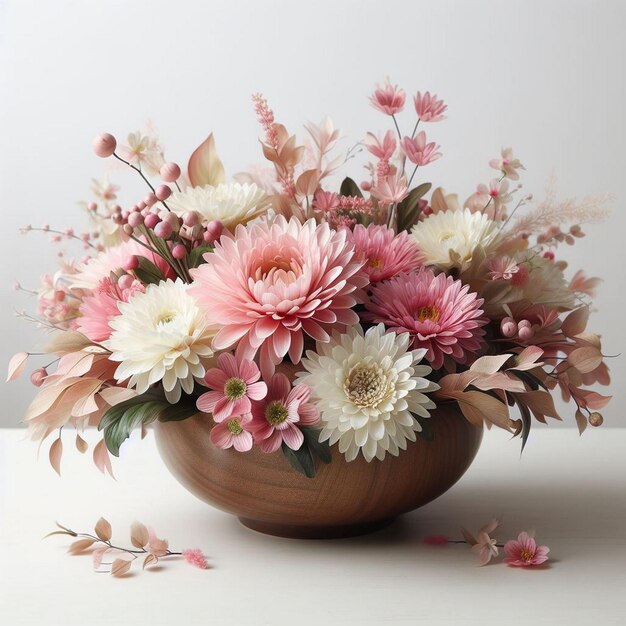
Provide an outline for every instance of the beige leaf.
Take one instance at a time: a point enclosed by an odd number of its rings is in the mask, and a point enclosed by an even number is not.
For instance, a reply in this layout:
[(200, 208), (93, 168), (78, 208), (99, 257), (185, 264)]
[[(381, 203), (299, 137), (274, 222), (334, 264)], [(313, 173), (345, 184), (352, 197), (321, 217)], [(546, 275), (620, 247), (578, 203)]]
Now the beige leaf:
[(63, 450), (63, 445), (62, 440), (59, 436), (52, 444), (49, 451), (49, 460), (51, 465), (56, 472), (60, 476), (61, 474), (60, 467)]
[(509, 416), (509, 411), (506, 405), (490, 395), (477, 391), (470, 391), (457, 394), (457, 398), (461, 410), (467, 419), (473, 423), (481, 423), (483, 419), (511, 432), (513, 431), (513, 426), (512, 421)]
[(115, 577), (121, 577), (129, 571), (131, 567), (131, 561), (123, 558), (118, 558), (113, 561), (111, 568), (111, 575)]
[(302, 173), (298, 178), (296, 182), (296, 191), (299, 196), (302, 197), (312, 196), (315, 192), (319, 184), (320, 171), (317, 169), (310, 169)]
[(208, 185), (217, 186), (225, 181), (225, 174), (223, 165), (217, 154), (213, 134), (211, 133), (203, 143), (194, 151), (189, 160), (188, 167), (188, 176), (192, 186), (201, 186)]
[(521, 397), (522, 401), (527, 405), (536, 417), (542, 416), (546, 416), (561, 420), (561, 418), (557, 413), (552, 395), (545, 391), (538, 391), (526, 391)]
[(101, 517), (98, 521), (95, 526), (95, 532), (98, 537), (104, 541), (110, 541), (112, 534), (112, 530), (111, 525), (105, 518)]
[(86, 539), (80, 539), (72, 543), (68, 548), (68, 552), (72, 554), (78, 554), (83, 552), (90, 547), (95, 543), (95, 539), (84, 538)]
[(602, 355), (599, 349), (593, 346), (588, 346), (575, 349), (567, 356), (567, 361), (582, 374), (590, 373), (599, 367), (602, 362)]
[(582, 435), (586, 428), (587, 428), (588, 422), (583, 413), (577, 408), (575, 415), (576, 420), (579, 432)]
[(19, 352), (14, 355), (10, 360), (8, 367), (8, 371), (7, 375), (6, 382), (12, 381), (18, 379), (24, 371), (27, 360), (29, 356), (27, 352)]
[(87, 451), (88, 447), (88, 443), (77, 433), (76, 435), (76, 439), (75, 444), (77, 449), (80, 453), (84, 453)]
[(158, 562), (158, 557), (154, 554), (150, 553), (144, 559), (142, 568), (145, 569), (145, 568), (150, 566), (151, 565), (156, 565)]
[(156, 556), (166, 556), (168, 552), (169, 548), (168, 541), (163, 539), (159, 539), (155, 537), (150, 539), (148, 546), (148, 550)]
[(562, 333), (569, 337), (572, 337), (584, 332), (589, 318), (589, 307), (585, 305), (571, 312), (565, 319), (561, 327)]
[(504, 364), (513, 355), (507, 354), (494, 356), (484, 356), (476, 360), (470, 367), (470, 371), (476, 372), (489, 375), (498, 372)]
[(131, 542), (136, 548), (142, 549), (148, 544), (149, 540), (149, 534), (147, 529), (145, 525), (139, 522), (134, 522), (131, 526)]
[(109, 454), (105, 443), (102, 439), (95, 447), (93, 451), (93, 460), (96, 466), (103, 474), (107, 471), (113, 478), (112, 468)]
[(79, 351), (88, 346), (93, 344), (87, 337), (76, 331), (64, 331), (55, 335), (51, 341), (44, 347), (44, 352), (49, 353), (60, 355)]
[(136, 390), (123, 387), (116, 387), (112, 386), (101, 389), (98, 395), (108, 404), (112, 406), (136, 396), (137, 394)]

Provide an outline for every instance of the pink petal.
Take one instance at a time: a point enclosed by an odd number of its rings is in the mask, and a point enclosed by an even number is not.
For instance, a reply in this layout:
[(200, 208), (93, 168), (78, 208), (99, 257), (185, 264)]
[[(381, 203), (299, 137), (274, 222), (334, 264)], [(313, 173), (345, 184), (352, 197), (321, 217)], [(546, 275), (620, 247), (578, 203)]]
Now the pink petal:
[(253, 361), (246, 359), (242, 359), (239, 365), (239, 375), (248, 385), (257, 381), (260, 377), (260, 372), (258, 366)]
[(293, 425), (294, 424), (289, 424), (289, 427), (281, 431), (282, 438), (288, 447), (294, 450), (298, 450), (302, 445), (304, 441), (304, 437), (302, 433), (298, 427)]
[(279, 325), (276, 330), (272, 336), (274, 350), (276, 355), (281, 357), (285, 355), (289, 349), (291, 341), (291, 333), (283, 325)]
[(239, 452), (243, 452), (248, 451), (252, 448), (253, 444), (253, 439), (251, 434), (247, 431), (243, 431), (242, 433), (238, 435), (233, 437), (233, 445), (235, 449)]
[(300, 418), (299, 423), (303, 425), (308, 426), (313, 425), (318, 423), (320, 419), (320, 413), (318, 408), (314, 404), (310, 403), (305, 403), (299, 406), (299, 414)]
[(218, 424), (211, 429), (210, 438), (214, 445), (216, 445), (218, 448), (225, 449), (232, 445), (232, 435), (228, 429), (225, 424)]
[(303, 332), (300, 330), (291, 333), (291, 341), (288, 353), (290, 358), (293, 363), (299, 363), (303, 351), (304, 341)]
[(287, 376), (281, 373), (276, 373), (270, 381), (268, 395), (271, 400), (287, 399), (291, 389), (291, 384)]
[(266, 397), (267, 393), (267, 386), (265, 382), (260, 381), (252, 384), (247, 385), (246, 393), (249, 398), (257, 401), (261, 400)]
[(225, 373), (222, 369), (216, 368), (212, 368), (206, 372), (204, 379), (207, 386), (213, 389), (223, 391), (225, 384), (229, 377)]
[(249, 331), (250, 326), (240, 326), (234, 325), (232, 326), (226, 326), (220, 329), (220, 330), (213, 339), (213, 345), (215, 349), (220, 350), (228, 348), (234, 344)]
[(223, 371), (227, 378), (241, 378), (238, 365), (237, 360), (232, 354), (226, 352), (221, 354), (218, 358), (218, 363), (220, 367)]
[(273, 431), (270, 436), (262, 441), (258, 442), (258, 445), (261, 450), (266, 453), (272, 453), (277, 451), (281, 447), (282, 439), (281, 434), (277, 431)]
[(212, 412), (213, 414), (213, 419), (217, 422), (221, 422), (229, 417), (233, 414), (234, 405), (233, 401), (222, 395), (215, 405)]
[(224, 397), (223, 393), (216, 391), (210, 391), (201, 395), (197, 400), (196, 405), (199, 410), (205, 413), (211, 413), (214, 411), (215, 405), (220, 399)]

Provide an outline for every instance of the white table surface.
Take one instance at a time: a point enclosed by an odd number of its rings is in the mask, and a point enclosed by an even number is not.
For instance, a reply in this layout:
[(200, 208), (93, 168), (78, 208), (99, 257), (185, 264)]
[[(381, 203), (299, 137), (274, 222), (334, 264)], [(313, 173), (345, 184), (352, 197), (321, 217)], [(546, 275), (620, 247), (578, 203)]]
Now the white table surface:
[[(37, 462), (35, 446), (20, 431), (0, 430), (0, 624), (83, 625), (113, 624), (274, 626), (279, 625), (490, 624), (610, 625), (626, 623), (626, 430), (595, 429), (580, 437), (574, 430), (536, 428), (520, 461), (518, 440), (510, 441), (504, 432), (488, 432), (475, 462), (463, 479), (445, 495), (379, 533), (354, 539), (327, 541), (296, 541), (260, 535), (239, 525), (235, 519), (204, 504), (180, 487), (160, 462), (151, 434), (142, 442), (131, 440), (115, 464), (116, 482), (99, 474), (90, 461), (73, 450), (71, 437), (67, 436), (62, 480), (49, 468), (45, 453)], [(150, 524), (175, 547), (200, 547), (209, 555), (213, 569), (204, 572), (181, 562), (165, 562), (159, 572), (138, 571), (125, 581), (93, 572), (90, 557), (66, 555), (66, 536), (40, 540), (56, 519), (78, 530), (91, 530), (100, 514), (112, 521), (115, 539), (127, 542), (127, 528), (135, 518)], [(538, 539), (551, 547), (551, 567), (532, 571), (509, 568), (502, 564), (478, 568), (466, 546), (431, 547), (421, 544), (422, 536), (441, 533), (458, 537), (461, 524), (474, 529), (494, 515), (502, 516), (501, 540), (516, 536), (520, 530), (534, 528)]]

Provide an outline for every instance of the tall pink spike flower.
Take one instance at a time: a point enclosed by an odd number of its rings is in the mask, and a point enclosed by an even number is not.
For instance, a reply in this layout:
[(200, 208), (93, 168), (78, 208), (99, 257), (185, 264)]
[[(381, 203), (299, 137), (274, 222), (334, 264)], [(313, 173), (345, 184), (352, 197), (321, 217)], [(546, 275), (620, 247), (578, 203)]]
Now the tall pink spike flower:
[(518, 540), (510, 540), (504, 545), (505, 561), (508, 565), (515, 567), (528, 567), (541, 565), (548, 560), (549, 548), (544, 545), (538, 546), (534, 538), (526, 532), (519, 533)]
[(265, 453), (272, 453), (279, 449), (283, 442), (293, 450), (299, 450), (304, 440), (304, 436), (299, 427), (316, 425), (320, 418), (319, 411), (315, 405), (310, 402), (311, 388), (306, 385), (299, 385), (293, 388), (287, 376), (281, 373), (277, 373), (269, 380), (267, 396), (261, 401), (252, 403), (252, 421), (249, 428), (253, 435), (256, 443)]
[(424, 269), (416, 273), (404, 274), (374, 286), (371, 301), (365, 304), (370, 313), (369, 318), (376, 323), (383, 323), (398, 333), (409, 332), (412, 338), (412, 348), (426, 348), (426, 359), (435, 370), (444, 366), (444, 356), (460, 363), (465, 363), (482, 348), (483, 327), (487, 322), (480, 307), (483, 302), (460, 281), (444, 274), (435, 275), (431, 270)]
[(372, 106), (383, 113), (389, 115), (393, 115), (403, 110), (405, 103), (406, 95), (404, 91), (396, 85), (392, 85), (388, 78), (383, 86), (377, 85), (375, 91), (370, 97), (370, 102)]
[(401, 148), (409, 160), (416, 165), (423, 166), (428, 164), (436, 160), (443, 155), (438, 151), (440, 146), (434, 142), (427, 143), (425, 131), (421, 131), (412, 138), (405, 136), (401, 142)]
[(368, 228), (358, 223), (350, 233), (350, 237), (355, 246), (357, 255), (364, 263), (363, 269), (367, 274), (371, 283), (375, 283), (389, 279), (399, 274), (416, 270), (423, 263), (423, 257), (414, 239), (405, 231), (397, 235), (394, 230), (383, 225), (370, 224)]
[(335, 232), (325, 223), (317, 225), (313, 219), (301, 224), (295, 217), (288, 221), (281, 215), (257, 223), (237, 227), (233, 237), (222, 236), (213, 253), (205, 255), (206, 263), (192, 271), (194, 282), (190, 291), (204, 310), (207, 318), (222, 327), (214, 339), (214, 348), (220, 350), (236, 345), (239, 358), (251, 359), (260, 351), (261, 370), (266, 378), (272, 374), (276, 365), (288, 354), (293, 363), (298, 363), (302, 354), (305, 334), (319, 341), (329, 341), (329, 328), (344, 327), (358, 323), (359, 317), (352, 309), (362, 295), (358, 290), (368, 284), (365, 275), (360, 271), (362, 264), (355, 256), (353, 244), (348, 242), (346, 231)]
[(437, 95), (431, 95), (428, 91), (423, 94), (419, 90), (414, 98), (414, 105), (417, 114), (421, 122), (436, 122), (445, 119), (444, 113), (447, 109), (447, 105), (445, 105), (444, 101), (437, 98)]

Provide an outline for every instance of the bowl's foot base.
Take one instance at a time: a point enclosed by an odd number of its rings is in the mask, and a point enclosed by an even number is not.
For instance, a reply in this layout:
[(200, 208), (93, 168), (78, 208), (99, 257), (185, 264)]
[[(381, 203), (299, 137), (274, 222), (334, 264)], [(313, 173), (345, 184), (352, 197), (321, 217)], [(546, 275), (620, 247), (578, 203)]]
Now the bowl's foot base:
[(362, 535), (377, 531), (389, 525), (394, 519), (387, 519), (378, 521), (355, 524), (334, 526), (316, 526), (292, 524), (283, 524), (245, 518), (240, 517), (239, 520), (243, 525), (257, 532), (286, 538), (303, 539), (327, 539), (344, 538)]

